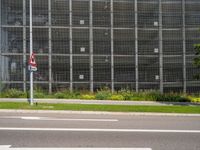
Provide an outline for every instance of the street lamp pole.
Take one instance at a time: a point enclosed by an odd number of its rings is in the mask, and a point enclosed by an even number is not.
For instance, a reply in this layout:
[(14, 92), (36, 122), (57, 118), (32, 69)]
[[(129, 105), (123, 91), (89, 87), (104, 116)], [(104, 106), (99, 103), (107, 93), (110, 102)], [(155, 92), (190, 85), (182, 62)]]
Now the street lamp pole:
[[(32, 29), (32, 0), (30, 0), (30, 58), (33, 52), (33, 44)], [(30, 105), (33, 105), (33, 72), (30, 68)]]

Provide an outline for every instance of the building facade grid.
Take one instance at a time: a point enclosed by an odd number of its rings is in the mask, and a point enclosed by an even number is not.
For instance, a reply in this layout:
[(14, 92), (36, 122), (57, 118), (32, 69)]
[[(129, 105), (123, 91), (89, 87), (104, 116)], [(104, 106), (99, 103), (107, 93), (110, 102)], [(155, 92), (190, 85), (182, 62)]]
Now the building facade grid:
[[(194, 75), (200, 72), (200, 70), (192, 65), (192, 61), (195, 56), (194, 44), (200, 43), (200, 0), (33, 0), (33, 49), (36, 54), (36, 60), (38, 64), (38, 71), (34, 73), (34, 85), (42, 88), (46, 90), (50, 93), (54, 91), (65, 89), (76, 90), (80, 89), (94, 91), (105, 86), (110, 88), (112, 91), (126, 88), (137, 91), (146, 90), (158, 90), (161, 92), (198, 92), (200, 88), (200, 81), (194, 80)], [(0, 0), (0, 78), (1, 86), (0, 90), (11, 88), (18, 88), (25, 91), (29, 89), (29, 72), (27, 66), (29, 55), (29, 0)]]

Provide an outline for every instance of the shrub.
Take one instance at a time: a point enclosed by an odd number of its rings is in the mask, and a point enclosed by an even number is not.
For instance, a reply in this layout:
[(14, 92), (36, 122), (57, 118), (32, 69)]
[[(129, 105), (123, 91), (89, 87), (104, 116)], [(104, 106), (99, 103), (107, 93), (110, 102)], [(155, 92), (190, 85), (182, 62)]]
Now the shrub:
[(107, 88), (103, 88), (103, 89), (98, 90), (95, 97), (96, 97), (97, 100), (106, 100), (110, 99), (110, 98), (112, 95), (111, 91)]
[(65, 98), (65, 94), (62, 92), (58, 92), (53, 95), (54, 98), (63, 99)]
[(81, 99), (91, 100), (95, 99), (95, 95), (89, 94), (83, 94), (85, 95), (81, 95)]
[(8, 90), (4, 92), (3, 92), (1, 96), (7, 98), (26, 98), (27, 96), (27, 94), (22, 91), (15, 89), (10, 89)]
[(111, 96), (111, 100), (124, 100), (124, 97), (122, 95), (116, 94)]

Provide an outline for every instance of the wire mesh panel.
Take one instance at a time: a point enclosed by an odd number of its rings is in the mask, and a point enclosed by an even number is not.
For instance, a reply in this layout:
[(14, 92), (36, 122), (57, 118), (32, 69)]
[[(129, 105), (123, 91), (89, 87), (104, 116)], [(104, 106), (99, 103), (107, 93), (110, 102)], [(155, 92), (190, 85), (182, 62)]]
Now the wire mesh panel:
[(193, 59), (196, 57), (192, 56), (187, 56), (186, 59), (187, 76), (187, 91), (190, 92), (199, 92), (200, 89), (199, 84), (200, 86), (200, 82), (197, 78), (196, 80), (196, 74), (197, 76), (200, 72), (200, 68), (194, 66), (193, 63)]
[(23, 81), (23, 61), (22, 56), (16, 56), (6, 55), (8, 56), (3, 56), (7, 58), (6, 60), (8, 61), (3, 63), (5, 64), (3, 65), (7, 65), (5, 66), (8, 70), (7, 74), (8, 76), (8, 80), (11, 81)]
[(115, 56), (114, 59), (114, 81), (117, 82), (135, 82), (135, 61), (134, 57), (119, 57)]
[(154, 28), (158, 27), (159, 23), (158, 25), (159, 19), (159, 4), (158, 0), (139, 0), (138, 3), (138, 26), (143, 28), (147, 28), (149, 27)]
[(52, 17), (51, 19), (52, 25), (57, 26), (69, 26), (69, 0), (51, 0), (51, 4), (52, 8), (51, 13)]
[(183, 37), (182, 33), (182, 29), (177, 29), (179, 30), (163, 30), (163, 54), (166, 55), (182, 55), (183, 51), (183, 42), (182, 37)]
[(3, 25), (4, 25), (21, 26), (23, 23), (23, 1), (21, 0), (2, 0), (1, 3), (2, 3), (1, 6), (2, 6), (1, 9), (2, 14), (3, 14), (1, 18), (2, 24)]
[(164, 76), (163, 78), (164, 82), (173, 82), (182, 83), (183, 81), (183, 59), (180, 55), (180, 57), (172, 56), (174, 57), (164, 57), (164, 65), (163, 63)]
[(90, 74), (89, 61), (89, 57), (87, 56), (73, 56), (73, 81), (76, 82), (89, 82), (90, 78)]
[(185, 9), (186, 13), (185, 11), (186, 15), (185, 13), (186, 17), (186, 27), (199, 27), (200, 23), (200, 1), (196, 0), (186, 0), (186, 11)]
[(52, 29), (52, 53), (55, 54), (69, 54), (69, 30), (67, 29)]
[(52, 86), (52, 90), (53, 92), (57, 92), (67, 90), (69, 90), (70, 85), (67, 83), (53, 83)]
[(70, 78), (70, 61), (69, 56), (52, 56), (52, 70), (53, 82), (57, 83), (60, 82), (69, 82)]
[(98, 27), (109, 27), (111, 24), (110, 19), (111, 15), (110, 14), (110, 0), (104, 0), (98, 1), (100, 0), (94, 0), (93, 3), (93, 26)]
[(6, 27), (4, 29), (3, 27), (2, 33), (3, 39), (2, 37), (1, 47), (2, 53), (23, 53), (23, 32), (22, 28)]
[(113, 6), (114, 22), (114, 27), (124, 27), (133, 28), (135, 24), (135, 14), (134, 9), (135, 5), (134, 4), (134, 0), (114, 0), (113, 2)]
[(135, 34), (134, 30), (128, 29), (130, 30), (126, 29), (122, 29), (124, 30), (114, 30), (114, 55), (134, 55), (135, 53)]
[(148, 56), (150, 57), (144, 56), (146, 57), (139, 57), (139, 85), (140, 83), (141, 82), (146, 83), (144, 82), (148, 82), (152, 83), (150, 82), (158, 83), (160, 81), (159, 72), (159, 61), (158, 57), (152, 57)]
[(72, 39), (73, 43), (73, 54), (89, 54), (89, 30), (87, 29), (73, 29), (73, 34), (72, 32), (73, 41)]
[(187, 55), (191, 54), (195, 54), (195, 52), (194, 45), (200, 43), (200, 33), (199, 29), (187, 29), (186, 32), (186, 54), (189, 54)]
[(73, 0), (72, 3), (72, 14), (73, 26), (78, 26), (80, 27), (89, 26), (89, 0)]
[(138, 32), (138, 51), (139, 55), (158, 55), (159, 53), (159, 34), (158, 30), (144, 30), (140, 29)]
[(94, 48), (94, 54), (111, 54), (111, 41), (110, 30), (106, 29), (101, 29), (101, 30), (96, 29), (94, 30), (93, 31), (94, 40), (93, 38)]
[(111, 82), (111, 57), (109, 56), (94, 56), (94, 67), (93, 65), (94, 73), (94, 82)]
[(173, 28), (182, 27), (182, 0), (163, 0), (162, 3), (162, 24), (164, 28)]

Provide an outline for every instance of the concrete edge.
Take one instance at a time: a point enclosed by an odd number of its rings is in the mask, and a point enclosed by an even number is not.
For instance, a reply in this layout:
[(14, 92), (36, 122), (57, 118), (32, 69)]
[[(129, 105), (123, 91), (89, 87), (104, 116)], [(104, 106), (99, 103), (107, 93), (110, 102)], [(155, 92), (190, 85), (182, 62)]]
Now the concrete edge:
[(68, 111), (58, 110), (60, 111), (52, 110), (19, 110), (13, 109), (15, 110), (7, 109), (2, 109), (1, 108), (0, 113), (28, 113), (45, 114), (76, 114), (82, 114), (91, 115), (89, 114), (98, 115), (122, 115), (139, 116), (166, 116), (183, 117), (200, 117), (200, 114), (187, 114), (171, 113), (151, 113), (135, 112), (108, 112), (92, 111)]
[[(72, 99), (33, 99), (37, 102), (42, 103), (52, 103), (75, 104), (97, 104), (114, 105), (153, 105), (151, 106), (156, 105), (180, 105), (196, 106), (200, 106), (200, 103), (184, 102), (167, 102), (145, 101), (123, 101), (105, 100), (90, 100)], [(0, 102), (26, 102), (29, 100), (26, 98), (0, 98)]]

